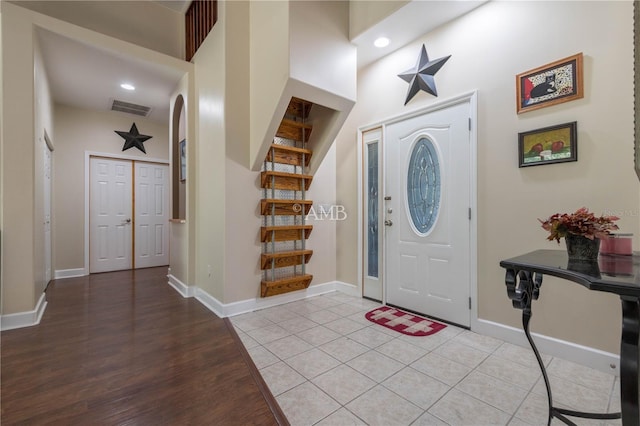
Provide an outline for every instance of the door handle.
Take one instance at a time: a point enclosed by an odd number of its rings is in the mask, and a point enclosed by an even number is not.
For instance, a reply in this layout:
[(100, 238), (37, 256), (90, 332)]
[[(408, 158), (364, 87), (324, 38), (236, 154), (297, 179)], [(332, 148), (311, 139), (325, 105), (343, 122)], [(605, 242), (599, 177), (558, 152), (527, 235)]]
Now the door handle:
[(123, 220), (123, 223), (130, 224), (131, 222), (131, 218), (126, 218), (128, 219)]
[(384, 221), (384, 225), (387, 226), (392, 226), (393, 224), (392, 220), (388, 219)]

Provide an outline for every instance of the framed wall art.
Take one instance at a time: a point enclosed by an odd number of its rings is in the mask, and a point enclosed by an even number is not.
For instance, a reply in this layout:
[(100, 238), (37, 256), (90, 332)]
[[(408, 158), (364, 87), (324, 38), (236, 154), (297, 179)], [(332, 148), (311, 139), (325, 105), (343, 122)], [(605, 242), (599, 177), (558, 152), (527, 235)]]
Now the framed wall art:
[(183, 140), (179, 142), (179, 157), (180, 161), (179, 178), (181, 182), (187, 181), (186, 180), (186, 163), (187, 165), (186, 158), (186, 139), (183, 139)]
[(583, 53), (574, 55), (516, 75), (517, 114), (578, 99), (584, 98), (583, 79)]
[(577, 122), (572, 122), (519, 133), (518, 137), (519, 167), (523, 167), (556, 163), (565, 162), (577, 161)]

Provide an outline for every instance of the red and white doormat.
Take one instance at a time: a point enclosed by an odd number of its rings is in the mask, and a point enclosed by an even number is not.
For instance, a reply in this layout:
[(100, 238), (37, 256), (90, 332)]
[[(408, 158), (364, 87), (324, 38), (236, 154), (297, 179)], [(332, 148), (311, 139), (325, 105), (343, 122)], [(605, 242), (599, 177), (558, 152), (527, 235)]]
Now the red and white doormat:
[(404, 334), (414, 336), (427, 336), (435, 333), (445, 328), (446, 325), (394, 308), (387, 306), (382, 306), (366, 313), (365, 318), (372, 322)]

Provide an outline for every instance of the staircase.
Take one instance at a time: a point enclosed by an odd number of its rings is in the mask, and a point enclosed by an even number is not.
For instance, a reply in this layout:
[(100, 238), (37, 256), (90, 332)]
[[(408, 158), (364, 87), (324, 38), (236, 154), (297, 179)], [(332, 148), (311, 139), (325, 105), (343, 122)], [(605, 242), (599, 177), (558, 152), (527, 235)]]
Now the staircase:
[(306, 146), (313, 127), (306, 123), (312, 103), (298, 98), (292, 98), (278, 129), (273, 142), (264, 162), (261, 174), (261, 186), (263, 190), (263, 198), (259, 204), (263, 223), (260, 234), (262, 249), (260, 265), (262, 271), (261, 296), (266, 297), (307, 288), (310, 284), (313, 276), (306, 273), (306, 265), (313, 254), (312, 250), (306, 249), (306, 240), (310, 237), (313, 226), (305, 224), (305, 217), (311, 209), (312, 201), (305, 198), (313, 177), (304, 173), (309, 164), (312, 153)]

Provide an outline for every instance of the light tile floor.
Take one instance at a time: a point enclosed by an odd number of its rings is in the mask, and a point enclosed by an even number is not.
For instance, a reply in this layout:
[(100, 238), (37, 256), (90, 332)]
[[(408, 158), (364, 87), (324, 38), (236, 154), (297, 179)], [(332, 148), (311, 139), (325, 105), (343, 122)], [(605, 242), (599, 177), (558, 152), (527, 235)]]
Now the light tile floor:
[[(450, 325), (434, 335), (423, 337), (406, 336), (370, 322), (363, 317), (366, 312), (380, 305), (368, 300), (335, 292), (233, 317), (232, 322), (257, 367), (292, 425), (315, 425), (332, 426), (363, 425), (384, 426), (409, 425), (545, 425), (547, 417), (547, 403), (545, 385), (531, 350)], [(543, 355), (552, 387), (555, 405), (576, 410), (603, 412), (620, 411), (619, 380), (614, 376), (554, 357)], [(621, 425), (621, 420), (607, 422), (572, 418), (579, 425)], [(555, 418), (552, 425), (563, 424)]]

